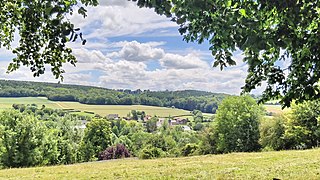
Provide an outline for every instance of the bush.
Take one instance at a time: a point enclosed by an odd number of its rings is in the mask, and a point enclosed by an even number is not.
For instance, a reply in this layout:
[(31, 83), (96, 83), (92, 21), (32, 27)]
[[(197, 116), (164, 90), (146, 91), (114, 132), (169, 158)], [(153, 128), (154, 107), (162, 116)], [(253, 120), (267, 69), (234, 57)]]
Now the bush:
[(130, 154), (127, 148), (122, 144), (116, 144), (118, 145), (109, 147), (105, 150), (100, 153), (98, 157), (98, 160), (104, 160), (117, 159), (130, 157)]
[(261, 121), (260, 126), (260, 143), (264, 149), (265, 150), (280, 150), (284, 149), (284, 135), (285, 131), (284, 120), (283, 121), (284, 116), (282, 115), (283, 116), (279, 116), (272, 118), (266, 118)]
[(186, 144), (182, 149), (182, 155), (185, 156), (194, 155), (195, 151), (196, 152), (199, 147), (197, 144)]
[(143, 149), (142, 150), (139, 155), (139, 158), (144, 159), (151, 159), (163, 157), (165, 156), (165, 152), (162, 149), (154, 147), (148, 146)]
[(205, 126), (201, 123), (199, 123), (195, 124), (195, 126), (193, 128), (193, 130), (197, 131), (201, 131), (204, 127)]

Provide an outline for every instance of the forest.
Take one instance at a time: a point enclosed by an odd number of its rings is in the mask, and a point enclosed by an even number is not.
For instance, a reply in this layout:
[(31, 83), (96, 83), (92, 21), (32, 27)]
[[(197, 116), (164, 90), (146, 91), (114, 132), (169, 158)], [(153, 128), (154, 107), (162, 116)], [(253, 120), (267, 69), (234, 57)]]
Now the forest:
[(192, 111), (196, 109), (206, 113), (215, 113), (221, 100), (227, 96), (227, 94), (206, 92), (193, 90), (173, 91), (166, 91), (134, 90), (115, 90), (103, 88), (87, 86), (57, 84), (53, 83), (35, 82), (0, 80), (0, 97), (46, 97), (50, 100), (57, 101), (74, 101), (86, 104), (105, 105), (143, 105), (167, 107), (172, 107)]

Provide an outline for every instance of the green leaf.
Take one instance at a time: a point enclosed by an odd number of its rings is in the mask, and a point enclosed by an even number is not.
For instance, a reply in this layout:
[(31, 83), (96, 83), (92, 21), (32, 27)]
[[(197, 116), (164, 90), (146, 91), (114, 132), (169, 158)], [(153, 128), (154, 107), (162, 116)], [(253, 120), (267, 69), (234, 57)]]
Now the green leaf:
[(239, 11), (242, 16), (247, 17), (246, 10), (244, 9), (240, 9)]

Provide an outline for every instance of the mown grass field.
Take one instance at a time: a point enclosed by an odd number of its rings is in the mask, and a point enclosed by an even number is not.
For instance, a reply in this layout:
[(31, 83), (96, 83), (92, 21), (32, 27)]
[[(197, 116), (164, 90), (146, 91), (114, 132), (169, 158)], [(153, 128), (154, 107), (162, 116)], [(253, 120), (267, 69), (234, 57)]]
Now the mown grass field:
[(312, 150), (251, 153), (236, 153), (221, 155), (212, 155), (176, 158), (169, 158), (149, 160), (128, 159), (78, 164), (73, 165), (46, 167), (12, 169), (0, 170), (0, 179), (251, 179), (271, 179), (275, 178), (292, 180), (293, 179), (320, 179), (320, 149)]
[[(11, 108), (13, 104), (36, 104), (40, 107), (43, 105), (50, 108), (61, 109), (74, 109), (82, 111), (82, 112), (87, 111), (93, 112), (102, 116), (105, 116), (109, 114), (119, 114), (119, 116), (124, 117), (132, 110), (145, 111), (149, 115), (153, 116), (156, 115), (161, 117), (174, 116), (183, 115), (187, 115), (191, 113), (185, 110), (169, 108), (161, 107), (148, 106), (138, 105), (91, 105), (83, 104), (76, 102), (52, 101), (42, 97), (24, 97), (22, 98), (0, 98), (0, 109), (4, 109)], [(204, 114), (208, 116), (211, 114)]]

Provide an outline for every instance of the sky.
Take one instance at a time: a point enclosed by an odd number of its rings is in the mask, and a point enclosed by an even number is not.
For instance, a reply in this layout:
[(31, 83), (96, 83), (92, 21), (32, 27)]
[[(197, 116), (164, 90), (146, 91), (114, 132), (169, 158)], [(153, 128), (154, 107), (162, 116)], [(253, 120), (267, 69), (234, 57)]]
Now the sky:
[[(76, 67), (68, 64), (64, 65), (64, 84), (74, 84), (98, 86), (113, 89), (117, 89), (182, 90), (189, 89), (232, 94), (239, 94), (244, 83), (247, 72), (247, 65), (241, 61), (243, 57), (241, 52), (235, 52), (234, 55), (237, 65), (228, 68), (222, 71), (218, 68), (213, 68), (212, 65), (214, 60), (209, 49), (208, 43), (201, 44), (185, 42), (178, 31), (178, 26), (168, 18), (158, 15), (151, 9), (137, 7), (134, 2), (130, 2), (126, 0), (100, 0), (100, 6), (87, 8), (88, 12), (88, 17), (84, 19), (79, 15), (75, 15), (69, 18), (80, 29), (88, 43), (83, 47), (80, 41), (67, 44), (73, 49), (73, 53), (77, 59)], [(0, 79), (54, 82), (60, 81), (53, 77), (49, 67), (46, 70), (45, 74), (39, 77), (35, 78), (27, 67), (21, 68), (13, 73), (7, 74), (6, 71), (8, 65), (14, 56), (8, 51), (4, 49), (0, 49)]]

